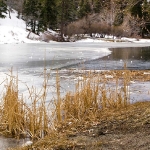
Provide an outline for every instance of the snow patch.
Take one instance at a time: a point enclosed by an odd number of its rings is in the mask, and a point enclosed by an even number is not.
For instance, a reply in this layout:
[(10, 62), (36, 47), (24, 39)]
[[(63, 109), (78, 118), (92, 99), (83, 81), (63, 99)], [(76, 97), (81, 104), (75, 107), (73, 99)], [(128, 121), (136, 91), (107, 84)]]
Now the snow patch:
[(35, 40), (37, 40), (37, 36), (36, 36), (32, 34), (31, 35), (33, 40), (28, 39), (27, 37), (29, 33), (29, 31), (26, 31), (26, 26), (25, 21), (22, 20), (17, 18), (17, 11), (13, 10), (10, 14), (11, 16), (11, 18), (9, 18), (9, 12), (7, 15), (6, 13), (6, 18), (4, 19), (0, 18), (0, 44), (15, 43), (35, 43), (40, 42)]
[(95, 43), (99, 42), (104, 43), (109, 42), (107, 41), (96, 39), (86, 38), (88, 39), (82, 39), (76, 42), (97, 42)]
[[(26, 24), (24, 20), (20, 19), (17, 18), (17, 11), (13, 10), (12, 10), (11, 14), (10, 12), (11, 18), (9, 18), (9, 13), (6, 14), (6, 18), (4, 19), (0, 18), (0, 44), (15, 43), (36, 43), (41, 42), (40, 39), (44, 36), (43, 34), (45, 33), (41, 33), (41, 35), (39, 36), (32, 33), (29, 34), (29, 31), (26, 30)], [(112, 41), (108, 39), (111, 39), (111, 37), (114, 41), (115, 43), (116, 37), (110, 36), (111, 35), (106, 35), (104, 39), (100, 38), (100, 34), (96, 34), (96, 36), (94, 36), (98, 38), (93, 39), (88, 36), (85, 36), (85, 39), (82, 39), (76, 42), (85, 43), (105, 43), (112, 42)], [(150, 43), (150, 39), (143, 39), (129, 38), (123, 37), (119, 39), (122, 41), (120, 42), (124, 42), (141, 43)], [(48, 34), (52, 35), (50, 36), (58, 37), (58, 33), (50, 29), (48, 29)], [(48, 42), (52, 40), (51, 38), (47, 40)], [(29, 37), (30, 39), (26, 38)]]

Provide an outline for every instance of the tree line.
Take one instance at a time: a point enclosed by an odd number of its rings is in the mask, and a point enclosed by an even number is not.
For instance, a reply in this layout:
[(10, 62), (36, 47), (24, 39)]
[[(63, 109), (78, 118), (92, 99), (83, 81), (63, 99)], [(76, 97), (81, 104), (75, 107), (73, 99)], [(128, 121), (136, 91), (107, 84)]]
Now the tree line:
[(140, 30), (140, 34), (144, 34), (145, 32), (149, 32), (150, 28), (149, 26), (150, 20), (150, 4), (149, 0), (95, 0), (0, 0), (0, 16), (1, 18), (5, 18), (5, 14), (10, 12), (11, 8), (15, 8), (18, 12), (18, 17), (22, 16), (22, 17), (26, 22), (26, 26), (30, 28), (31, 31), (37, 34), (48, 29), (48, 28), (55, 29), (60, 29), (62, 38), (63, 40), (63, 35), (65, 31), (65, 29), (68, 25), (69, 24), (85, 17), (85, 18), (89, 16), (87, 15), (101, 13), (106, 9), (113, 17), (112, 16), (112, 21), (110, 22), (110, 26), (115, 26), (113, 27), (119, 26), (123, 23), (125, 16), (125, 15), (129, 14), (133, 17), (136, 22), (137, 20)]

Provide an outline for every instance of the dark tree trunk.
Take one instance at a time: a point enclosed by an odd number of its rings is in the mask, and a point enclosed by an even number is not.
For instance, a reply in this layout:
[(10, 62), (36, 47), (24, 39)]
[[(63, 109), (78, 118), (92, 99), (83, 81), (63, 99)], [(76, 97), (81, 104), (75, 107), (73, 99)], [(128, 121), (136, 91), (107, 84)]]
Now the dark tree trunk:
[(9, 14), (9, 18), (11, 19), (11, 13), (10, 15), (11, 10), (10, 6), (8, 10)]
[(64, 7), (65, 3), (64, 0), (62, 0), (62, 5), (61, 3), (62, 8), (61, 13), (61, 32), (60, 30), (61, 41), (64, 41), (64, 36), (63, 38), (64, 32), (64, 26), (65, 22), (64, 17)]

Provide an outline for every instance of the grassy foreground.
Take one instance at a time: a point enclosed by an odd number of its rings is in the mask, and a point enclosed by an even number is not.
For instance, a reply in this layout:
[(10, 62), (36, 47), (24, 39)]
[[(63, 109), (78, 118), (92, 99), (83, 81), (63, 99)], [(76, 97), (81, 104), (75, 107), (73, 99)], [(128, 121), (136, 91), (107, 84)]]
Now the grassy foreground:
[[(29, 89), (31, 104), (30, 106), (25, 103), (23, 96), (20, 97), (18, 91), (18, 77), (15, 77), (11, 74), (5, 87), (5, 93), (2, 100), (0, 109), (1, 113), (0, 117), (1, 121), (0, 126), (1, 134), (8, 136), (19, 138), (24, 138), (29, 136), (34, 143), (30, 146), (16, 148), (16, 150), (37, 150), (58, 149), (56, 150), (69, 149), (67, 150), (76, 149), (106, 149), (113, 144), (113, 147), (116, 143), (116, 141), (112, 141), (116, 135), (126, 135), (130, 133), (136, 134), (141, 131), (147, 135), (150, 122), (150, 102), (140, 102), (131, 104), (129, 100), (130, 96), (130, 91), (129, 86), (132, 80), (145, 81), (150, 81), (150, 72), (146, 71), (132, 71), (124, 70), (122, 71), (112, 71), (96, 73), (89, 72), (89, 74), (85, 74), (82, 81), (78, 81), (76, 85), (76, 89), (74, 93), (68, 92), (65, 97), (61, 98), (60, 93), (59, 76), (56, 77), (56, 85), (57, 97), (53, 103), (46, 104), (46, 97), (48, 90), (48, 80), (49, 76), (45, 75), (43, 86), (40, 92), (37, 93), (35, 88)], [(110, 139), (111, 135), (113, 139)], [(113, 86), (109, 86), (113, 84)]]

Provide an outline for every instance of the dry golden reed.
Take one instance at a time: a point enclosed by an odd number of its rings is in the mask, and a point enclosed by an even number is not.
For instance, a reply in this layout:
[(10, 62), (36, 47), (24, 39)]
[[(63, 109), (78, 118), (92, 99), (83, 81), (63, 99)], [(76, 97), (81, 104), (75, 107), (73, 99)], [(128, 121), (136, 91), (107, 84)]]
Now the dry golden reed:
[(2, 130), (3, 134), (14, 136), (18, 136), (24, 131), (24, 127), (23, 125), (25, 120), (24, 119), (25, 113), (23, 99), (21, 98), (19, 98), (18, 87), (18, 77), (14, 77), (11, 70), (11, 74), (9, 80), (7, 77), (6, 82), (7, 82), (5, 86), (5, 92), (2, 99), (1, 103), (1, 116), (0, 114)]
[(7, 136), (18, 137), (16, 138), (29, 136), (32, 140), (44, 137), (48, 132), (49, 121), (48, 110), (47, 112), (48, 106), (44, 103), (46, 102), (46, 98), (48, 81), (48, 77), (44, 79), (43, 85), (42, 89), (38, 92), (34, 87), (31, 88), (27, 87), (28, 89), (29, 95), (29, 99), (28, 97), (29, 104), (25, 103), (23, 96), (20, 97), (18, 91), (18, 77), (13, 76), (12, 71), (11, 72), (11, 73), (7, 79), (6, 78), (5, 92), (2, 99), (1, 104), (1, 112), (0, 116), (1, 122), (0, 127), (1, 133), (6, 135)]
[(82, 78), (84, 79), (77, 82), (75, 92), (69, 92), (63, 97), (61, 97), (60, 90), (60, 80), (59, 75), (57, 72), (56, 81), (56, 90), (57, 96), (54, 102), (54, 109), (53, 113), (49, 106), (52, 103), (46, 104), (46, 100), (48, 92), (48, 87), (49, 75), (45, 69), (44, 73), (44, 77), (43, 86), (39, 92), (34, 87), (30, 88), (27, 86), (29, 92), (29, 96), (30, 104), (26, 104), (24, 100), (23, 96), (19, 97), (18, 88), (18, 77), (13, 76), (12, 71), (10, 76), (10, 78), (6, 84), (6, 91), (3, 97), (1, 108), (1, 116), (0, 114), (1, 121), (0, 125), (2, 133), (8, 135), (16, 137), (24, 136), (25, 137), (29, 136), (33, 140), (31, 141), (36, 141), (45, 137), (50, 138), (56, 138), (58, 143), (60, 142), (60, 139), (53, 135), (58, 135), (63, 132), (66, 137), (66, 134), (75, 134), (77, 127), (81, 127), (88, 122), (91, 123), (95, 122), (101, 117), (101, 113), (109, 111), (109, 109), (119, 109), (123, 107), (127, 107), (130, 103), (129, 102), (129, 92), (130, 72), (126, 70), (123, 71), (121, 77), (123, 78), (118, 77), (117, 73), (112, 73), (112, 81), (104, 74), (96, 74), (90, 73)]
[[(81, 124), (86, 121), (96, 121), (100, 116), (100, 112), (104, 111), (107, 109), (118, 109), (122, 107), (126, 107), (129, 103), (129, 88), (128, 90), (129, 82), (129, 72), (124, 71), (123, 74), (123, 78), (122, 80), (123, 84), (121, 88), (118, 84), (119, 80), (116, 75), (115, 80), (115, 88), (111, 86), (107, 78), (108, 77), (102, 77), (97, 75), (96, 77), (90, 74), (83, 79), (82, 81), (78, 81), (75, 92), (74, 93), (68, 92), (65, 97), (60, 100), (57, 100), (56, 107), (56, 114), (57, 124), (59, 127), (61, 123), (65, 124), (69, 122), (74, 124), (76, 122), (80, 122)], [(59, 112), (58, 110), (59, 107)]]

